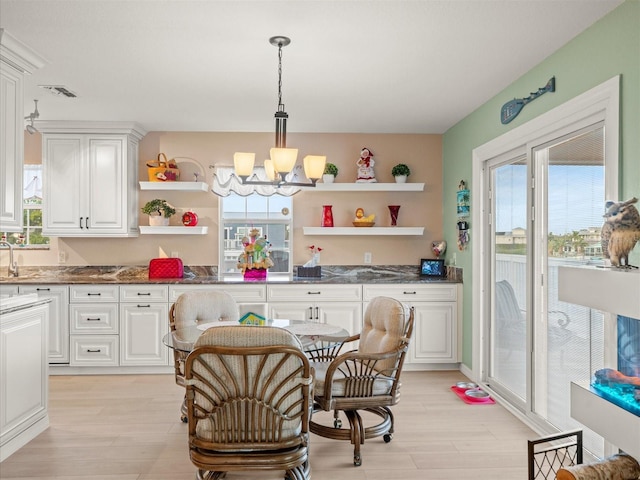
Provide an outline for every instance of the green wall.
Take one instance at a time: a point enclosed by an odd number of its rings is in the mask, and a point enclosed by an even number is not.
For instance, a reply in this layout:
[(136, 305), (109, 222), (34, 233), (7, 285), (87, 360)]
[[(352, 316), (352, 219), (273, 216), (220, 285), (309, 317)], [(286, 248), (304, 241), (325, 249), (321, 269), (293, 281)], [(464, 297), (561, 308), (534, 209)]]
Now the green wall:
[[(640, 195), (640, 0), (628, 0), (540, 63), (504, 90), (447, 131), (443, 137), (443, 199), (444, 235), (449, 247), (446, 256), (449, 262), (456, 254), (456, 265), (464, 269), (463, 364), (472, 369), (472, 322), (477, 319), (472, 310), (472, 256), (479, 254), (471, 241), (465, 251), (459, 252), (456, 246), (456, 193), (460, 180), (465, 180), (470, 188), (472, 181), (471, 157), (473, 149), (493, 139), (617, 75), (621, 75), (619, 195), (621, 200)], [(502, 126), (499, 115), (502, 104), (514, 98), (521, 98), (543, 86), (552, 76), (556, 76), (556, 91), (543, 95), (525, 107), (511, 123)], [(637, 246), (633, 255), (636, 266), (640, 257)], [(471, 190), (471, 209), (475, 201)]]

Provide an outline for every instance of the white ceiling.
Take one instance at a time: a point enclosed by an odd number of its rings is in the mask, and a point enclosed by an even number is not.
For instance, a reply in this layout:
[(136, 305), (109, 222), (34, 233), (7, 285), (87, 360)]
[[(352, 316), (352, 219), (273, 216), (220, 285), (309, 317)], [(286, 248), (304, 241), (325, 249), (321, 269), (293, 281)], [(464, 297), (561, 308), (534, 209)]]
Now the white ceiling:
[[(278, 50), (267, 41), (273, 35), (289, 36), (293, 43), (283, 49), (283, 101), (289, 116), (289, 132), (442, 133), (620, 4), (623, 0), (368, 0), (335, 1), (323, 0), (232, 0), (0, 0), (0, 26), (47, 59), (48, 65), (26, 78), (25, 115), (33, 111), (33, 99), (38, 99), (42, 120), (104, 120), (137, 121), (150, 131), (273, 131), (277, 100)], [(59, 98), (37, 87), (44, 84), (62, 85), (79, 95), (76, 99)], [(530, 85), (533, 92), (544, 85)]]

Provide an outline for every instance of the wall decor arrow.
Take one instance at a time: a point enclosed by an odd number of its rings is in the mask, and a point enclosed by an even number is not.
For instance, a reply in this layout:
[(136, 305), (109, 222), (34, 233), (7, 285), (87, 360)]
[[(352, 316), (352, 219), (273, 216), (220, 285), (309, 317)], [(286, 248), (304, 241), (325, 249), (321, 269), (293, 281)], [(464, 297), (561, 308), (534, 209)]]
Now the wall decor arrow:
[(555, 77), (552, 77), (545, 86), (540, 88), (535, 92), (533, 92), (527, 97), (519, 99), (514, 99), (504, 104), (501, 110), (501, 123), (506, 124), (512, 121), (520, 112), (524, 106), (547, 92), (555, 92)]

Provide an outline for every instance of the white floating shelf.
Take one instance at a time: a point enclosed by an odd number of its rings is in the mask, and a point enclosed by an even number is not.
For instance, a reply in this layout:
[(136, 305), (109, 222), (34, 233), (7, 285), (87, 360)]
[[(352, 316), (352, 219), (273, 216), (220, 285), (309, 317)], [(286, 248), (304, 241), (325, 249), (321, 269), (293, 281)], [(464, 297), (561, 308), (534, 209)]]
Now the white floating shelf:
[(206, 182), (184, 182), (180, 181), (162, 182), (156, 182), (140, 181), (139, 184), (141, 190), (175, 191), (208, 191), (209, 187)]
[(139, 226), (140, 232), (142, 234), (155, 234), (178, 235), (203, 235), (207, 234), (208, 230), (207, 226), (196, 227), (176, 226)]
[(318, 191), (322, 192), (333, 191), (347, 192), (380, 191), (412, 192), (424, 190), (424, 183), (357, 183), (317, 183), (315, 188), (303, 189), (309, 192)]
[(382, 236), (400, 236), (423, 235), (424, 227), (303, 227), (303, 231), (304, 235), (343, 235), (366, 236), (371, 236), (375, 235)]

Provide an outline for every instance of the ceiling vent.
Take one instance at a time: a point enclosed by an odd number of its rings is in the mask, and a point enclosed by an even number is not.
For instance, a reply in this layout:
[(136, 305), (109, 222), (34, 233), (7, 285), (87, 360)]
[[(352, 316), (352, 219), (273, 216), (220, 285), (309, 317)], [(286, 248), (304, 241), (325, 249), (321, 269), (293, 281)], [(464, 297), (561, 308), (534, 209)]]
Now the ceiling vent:
[(42, 88), (52, 94), (58, 96), (64, 96), (70, 98), (76, 98), (77, 95), (63, 86), (57, 85), (39, 85), (40, 88)]

